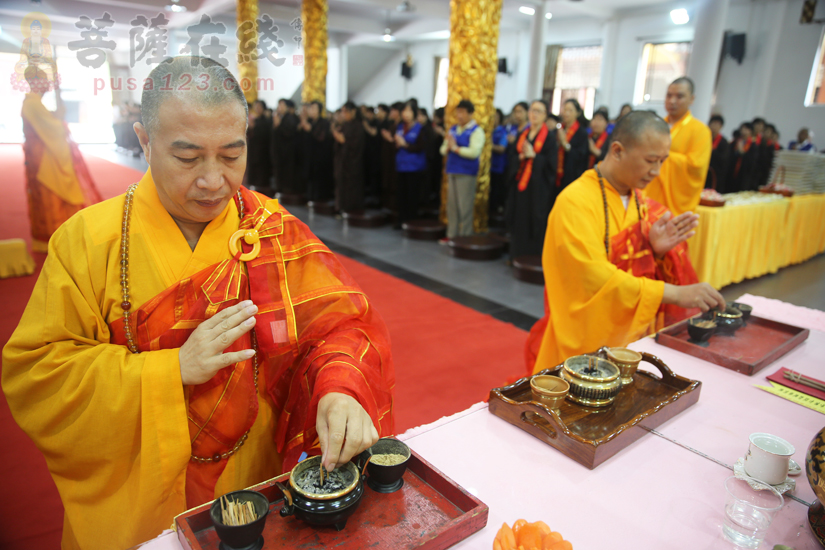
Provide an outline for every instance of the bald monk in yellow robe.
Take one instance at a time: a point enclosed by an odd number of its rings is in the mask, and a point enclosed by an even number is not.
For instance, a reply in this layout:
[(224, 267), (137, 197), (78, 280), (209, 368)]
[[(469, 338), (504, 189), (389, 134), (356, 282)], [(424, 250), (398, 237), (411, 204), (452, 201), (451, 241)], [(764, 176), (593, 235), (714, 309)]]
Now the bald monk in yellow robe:
[[(128, 548), (155, 537), (172, 524), (174, 516), (227, 492), (263, 482), (294, 466), (302, 452), (320, 455), (329, 471), (393, 432), (392, 397), (394, 377), (387, 330), (375, 308), (325, 245), (276, 201), (240, 187), (246, 167), (247, 103), (231, 72), (209, 59), (181, 57), (157, 66), (149, 76), (156, 88), (142, 92), (142, 124), (134, 126), (151, 169), (127, 193), (81, 211), (57, 230), (49, 244), (49, 254), (21, 322), (3, 351), (2, 386), (15, 419), (43, 453), (65, 507), (63, 549)], [(193, 71), (217, 86), (173, 92), (157, 89)]]
[(712, 150), (711, 130), (702, 122), (693, 117), (689, 109), (695, 98), (693, 81), (685, 76), (675, 80), (668, 88), (665, 104), (668, 115), (665, 119), (670, 127), (671, 144), (669, 157), (662, 167), (659, 176), (652, 181), (645, 191), (645, 195), (663, 205), (675, 216), (688, 212), (695, 212), (700, 200), (709, 167)]
[[(28, 203), (32, 235), (32, 249), (37, 252), (46, 252), (49, 238), (62, 223), (84, 207), (98, 202), (102, 199), (94, 184), (76, 145), (70, 140), (68, 130), (62, 120), (65, 111), (56, 82), (51, 84), (45, 73), (30, 65), (24, 73), (32, 91), (25, 96), (22, 107)], [(55, 89), (58, 107), (56, 112), (49, 111), (42, 103), (42, 97), (52, 85)]]
[(657, 176), (669, 153), (670, 139), (668, 125), (655, 114), (647, 111), (634, 111), (617, 122), (606, 158), (568, 186), (558, 197), (549, 217), (542, 258), (545, 281), (545, 316), (531, 330), (526, 349), (527, 368), (530, 373), (554, 367), (569, 357), (597, 351), (601, 346), (624, 346), (668, 324), (700, 310), (725, 305), (722, 296), (707, 283), (698, 283), (686, 251), (685, 240), (694, 234), (699, 216), (689, 213), (674, 217), (662, 205), (640, 196), (640, 191)]

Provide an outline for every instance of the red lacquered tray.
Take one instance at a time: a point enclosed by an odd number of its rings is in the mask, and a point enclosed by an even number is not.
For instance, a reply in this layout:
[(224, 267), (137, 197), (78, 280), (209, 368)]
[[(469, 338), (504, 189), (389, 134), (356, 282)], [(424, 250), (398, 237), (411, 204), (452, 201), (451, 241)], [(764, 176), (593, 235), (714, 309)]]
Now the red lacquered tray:
[[(345, 528), (340, 532), (331, 527), (312, 527), (292, 516), (281, 518), (279, 512), (283, 504), (283, 495), (274, 483), (278, 480), (288, 484), (288, 473), (250, 489), (262, 493), (270, 500), (270, 509), (263, 535), (265, 549), (323, 549), (350, 550), (370, 548), (442, 550), (449, 547), (483, 528), (487, 524), (488, 507), (439, 471), (413, 451), (405, 474), (403, 487), (394, 493), (388, 494), (377, 493), (365, 484), (363, 497), (358, 509), (348, 520)], [(220, 543), (209, 516), (210, 502), (183, 514), (175, 519), (179, 541), (185, 550), (199, 550), (218, 549)]]
[(713, 335), (706, 343), (696, 344), (691, 341), (687, 332), (688, 319), (665, 329), (656, 334), (656, 341), (660, 344), (744, 374), (752, 375), (764, 368), (802, 343), (809, 335), (809, 330), (751, 315), (745, 326), (736, 331), (734, 335)]

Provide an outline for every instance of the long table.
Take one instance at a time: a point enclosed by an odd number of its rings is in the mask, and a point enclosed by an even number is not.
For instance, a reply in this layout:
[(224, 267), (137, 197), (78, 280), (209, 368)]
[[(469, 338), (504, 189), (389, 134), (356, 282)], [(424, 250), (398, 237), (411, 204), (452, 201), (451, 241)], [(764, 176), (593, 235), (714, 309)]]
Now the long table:
[[(677, 374), (702, 381), (700, 401), (656, 430), (665, 437), (648, 434), (592, 471), (537, 439), (488, 412), (485, 402), (429, 425), (413, 429), (400, 436), (410, 447), (489, 506), (488, 526), (456, 545), (457, 549), (490, 550), (497, 531), (504, 521), (511, 525), (520, 518), (545, 521), (580, 550), (601, 548), (622, 549), (733, 549), (721, 534), (725, 496), (723, 481), (733, 473), (717, 462), (731, 465), (747, 451), (749, 433), (760, 431), (774, 433), (795, 445), (795, 459), (802, 465), (808, 444), (825, 422), (823, 415), (755, 388), (755, 384), (767, 385), (764, 377), (785, 366), (808, 375), (821, 377), (825, 345), (825, 313), (748, 295), (739, 299), (754, 306), (754, 314), (811, 329), (808, 341), (751, 378), (662, 346), (647, 337), (629, 346), (660, 356)], [(771, 549), (774, 544), (785, 544), (798, 550), (821, 549), (809, 529), (806, 506), (788, 498), (775, 519), (761, 548)], [(143, 548), (147, 550), (181, 550), (174, 533), (167, 533)], [(796, 477), (797, 489), (791, 494), (809, 503), (816, 499), (804, 475)], [(690, 447), (715, 460), (708, 459), (684, 447)]]
[(796, 196), (776, 201), (733, 206), (715, 207), (698, 206), (697, 212), (700, 216), (700, 222), (694, 237), (689, 240), (690, 255), (700, 281), (707, 282), (716, 288), (721, 288), (729, 284), (775, 272), (782, 267), (803, 262), (825, 251), (825, 194)]

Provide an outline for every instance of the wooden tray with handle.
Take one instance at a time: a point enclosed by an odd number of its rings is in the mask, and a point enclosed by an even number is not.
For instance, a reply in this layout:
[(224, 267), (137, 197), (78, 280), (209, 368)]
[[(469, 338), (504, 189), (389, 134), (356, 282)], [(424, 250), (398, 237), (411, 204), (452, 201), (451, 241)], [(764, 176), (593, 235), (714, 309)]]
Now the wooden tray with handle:
[[(596, 409), (577, 404), (566, 399), (556, 411), (533, 399), (529, 376), (511, 385), (491, 390), (489, 398), (489, 411), (545, 442), (586, 467), (593, 469), (663, 423), (698, 401), (702, 382), (685, 378), (673, 373), (658, 357), (641, 351), (643, 360), (634, 376), (633, 384), (623, 387), (611, 405)], [(562, 365), (541, 371), (537, 374), (559, 375)], [(645, 363), (653, 366), (661, 373), (661, 377), (642, 370)], [(603, 347), (596, 355), (607, 358)]]
[[(332, 527), (313, 527), (292, 516), (284, 518), (278, 514), (284, 503), (284, 495), (275, 483), (288, 483), (288, 473), (249, 489), (265, 495), (271, 504), (263, 534), (263, 549), (321, 549), (352, 550), (370, 548), (441, 550), (451, 546), (484, 528), (487, 522), (488, 507), (411, 450), (411, 455), (402, 488), (391, 494), (377, 493), (365, 484), (363, 497), (357, 511), (348, 519), (345, 529), (338, 531)], [(219, 550), (220, 541), (209, 516), (210, 502), (174, 518), (179, 541), (185, 550)]]

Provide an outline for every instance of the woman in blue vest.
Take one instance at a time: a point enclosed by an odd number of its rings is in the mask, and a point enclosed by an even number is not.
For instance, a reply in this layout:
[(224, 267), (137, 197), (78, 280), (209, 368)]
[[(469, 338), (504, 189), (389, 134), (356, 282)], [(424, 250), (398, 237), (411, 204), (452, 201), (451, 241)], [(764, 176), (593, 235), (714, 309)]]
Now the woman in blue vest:
[(419, 198), (427, 167), (425, 133), (421, 124), (416, 120), (418, 116), (417, 103), (411, 100), (404, 104), (401, 114), (401, 122), (396, 129), (395, 142), (397, 148), (396, 159), (396, 168), (398, 223), (396, 228), (400, 228), (401, 224), (417, 217)]

